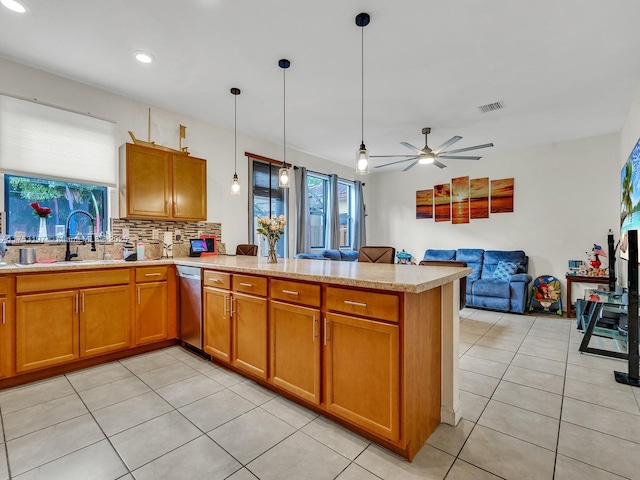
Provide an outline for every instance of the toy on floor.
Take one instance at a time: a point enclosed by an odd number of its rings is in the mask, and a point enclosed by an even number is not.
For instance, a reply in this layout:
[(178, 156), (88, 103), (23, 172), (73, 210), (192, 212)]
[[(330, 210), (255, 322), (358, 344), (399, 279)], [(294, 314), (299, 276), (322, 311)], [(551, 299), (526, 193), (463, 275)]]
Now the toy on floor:
[(544, 275), (536, 278), (533, 283), (529, 311), (534, 311), (546, 313), (562, 315), (560, 282), (556, 277), (548, 275)]

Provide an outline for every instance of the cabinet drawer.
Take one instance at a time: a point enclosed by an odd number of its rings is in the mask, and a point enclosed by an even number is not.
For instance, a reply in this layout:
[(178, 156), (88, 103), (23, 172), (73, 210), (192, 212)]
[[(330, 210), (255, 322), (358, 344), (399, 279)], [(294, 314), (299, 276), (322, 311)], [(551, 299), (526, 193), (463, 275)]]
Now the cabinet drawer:
[(228, 273), (220, 272), (209, 270), (203, 270), (203, 281), (205, 286), (210, 286), (223, 289), (229, 290), (231, 287), (231, 275)]
[(108, 269), (67, 273), (55, 273), (28, 275), (19, 275), (16, 279), (16, 293), (27, 293), (79, 288), (104, 286), (129, 283), (129, 268), (115, 268), (113, 269)]
[(399, 318), (399, 297), (396, 295), (370, 291), (356, 290), (334, 287), (326, 287), (326, 306), (327, 310), (374, 318), (389, 321), (397, 322)]
[(320, 300), (320, 286), (318, 285), (299, 282), (276, 279), (270, 279), (270, 298), (275, 299), (288, 301), (300, 304), (319, 307), (321, 305)]
[(164, 266), (157, 267), (144, 267), (136, 268), (136, 283), (155, 281), (162, 281), (167, 279), (167, 273), (168, 267)]
[(0, 295), (6, 295), (8, 291), (8, 278), (6, 277), (0, 277)]
[(233, 274), (232, 281), (233, 291), (238, 292), (262, 296), (267, 296), (267, 279), (263, 277), (250, 276), (244, 275), (239, 275)]

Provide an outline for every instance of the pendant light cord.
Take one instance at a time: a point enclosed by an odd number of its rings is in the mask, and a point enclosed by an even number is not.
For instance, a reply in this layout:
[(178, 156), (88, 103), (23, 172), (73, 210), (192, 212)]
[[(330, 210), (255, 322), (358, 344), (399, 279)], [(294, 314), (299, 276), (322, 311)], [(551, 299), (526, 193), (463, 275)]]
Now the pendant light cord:
[(286, 70), (287, 69), (283, 68), (283, 156), (284, 168), (287, 168), (286, 157)]
[(237, 95), (234, 95), (234, 174), (238, 175), (237, 174)]
[(364, 126), (363, 128), (364, 120), (364, 45), (364, 27), (361, 27), (361, 139), (362, 139), (361, 143), (364, 144)]

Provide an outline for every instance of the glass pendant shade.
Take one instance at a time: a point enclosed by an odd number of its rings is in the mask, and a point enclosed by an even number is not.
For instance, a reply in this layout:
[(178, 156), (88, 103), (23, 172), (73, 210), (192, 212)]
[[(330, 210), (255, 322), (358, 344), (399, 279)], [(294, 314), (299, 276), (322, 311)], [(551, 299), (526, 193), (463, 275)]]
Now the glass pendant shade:
[(239, 195), (240, 193), (240, 185), (237, 174), (235, 172), (231, 183), (231, 194), (234, 195)]
[(356, 174), (364, 175), (369, 173), (369, 153), (363, 142), (356, 154)]
[(284, 167), (279, 169), (279, 173), (278, 177), (279, 181), (279, 187), (282, 188), (288, 188), (290, 184), (290, 180), (289, 169)]

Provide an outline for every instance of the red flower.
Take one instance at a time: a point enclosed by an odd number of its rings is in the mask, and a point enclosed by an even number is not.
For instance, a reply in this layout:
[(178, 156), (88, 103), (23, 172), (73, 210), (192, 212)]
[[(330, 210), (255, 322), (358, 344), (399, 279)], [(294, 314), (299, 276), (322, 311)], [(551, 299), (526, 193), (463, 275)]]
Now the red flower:
[(34, 210), (35, 213), (40, 217), (46, 218), (50, 215), (51, 211), (51, 209), (47, 207), (40, 207), (38, 202), (33, 202), (29, 204)]

